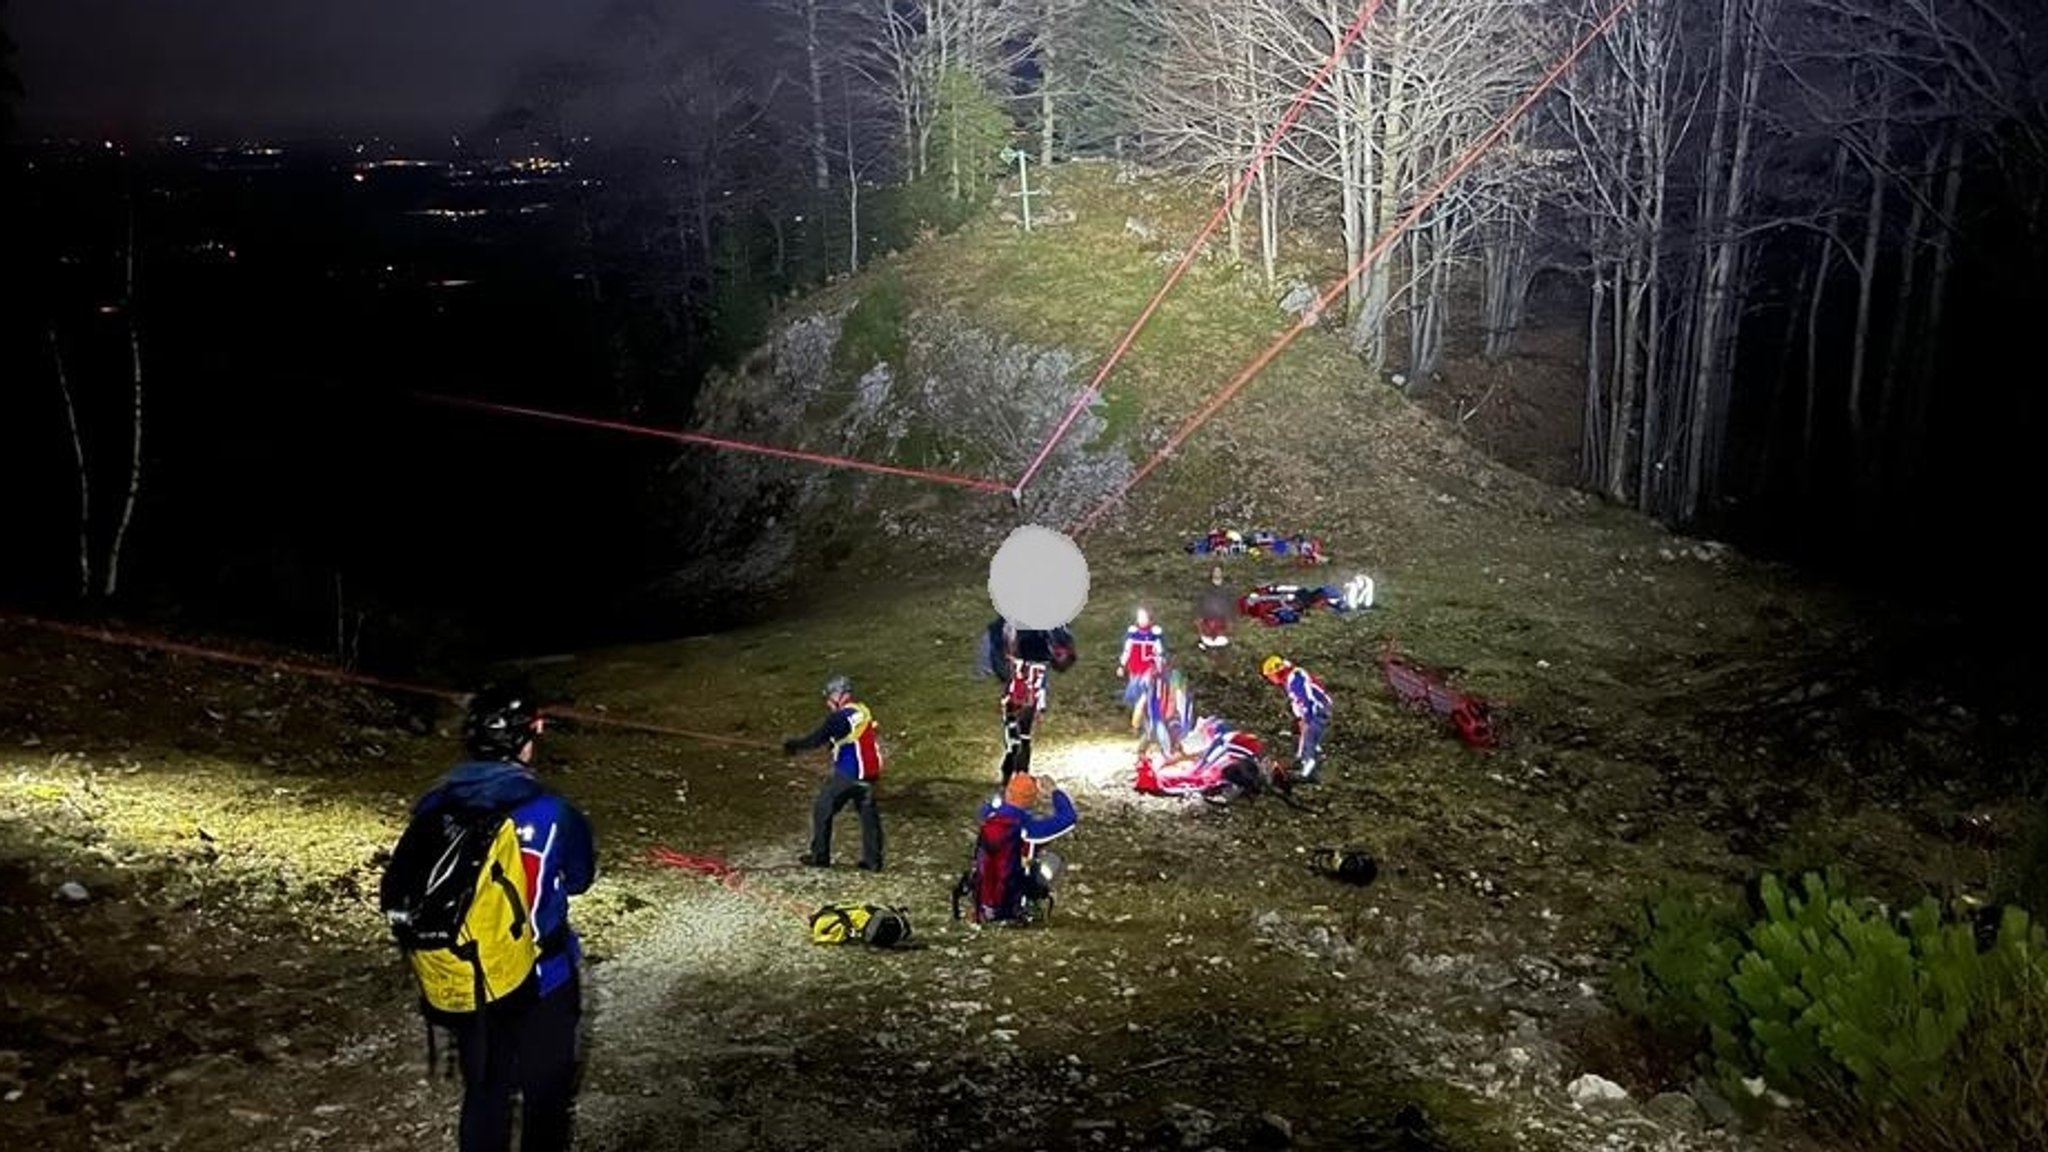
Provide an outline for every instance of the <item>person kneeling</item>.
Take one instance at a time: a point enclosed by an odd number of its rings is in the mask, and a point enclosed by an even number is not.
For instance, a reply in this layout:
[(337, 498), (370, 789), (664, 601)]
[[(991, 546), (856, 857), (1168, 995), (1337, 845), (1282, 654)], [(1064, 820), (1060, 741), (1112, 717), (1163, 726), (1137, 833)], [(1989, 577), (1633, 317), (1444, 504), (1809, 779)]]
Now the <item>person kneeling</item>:
[(1265, 766), (1263, 744), (1254, 733), (1238, 729), (1218, 717), (1204, 717), (1190, 730), (1176, 753), (1156, 762), (1149, 756), (1140, 756), (1135, 786), (1139, 792), (1160, 796), (1193, 796), (1224, 803), (1246, 793), (1287, 792), (1287, 777)]
[[(982, 808), (970, 869), (962, 876), (953, 893), (953, 916), (959, 919), (963, 902), (969, 906), (975, 923), (1026, 922), (1050, 915), (1052, 889), (1064, 864), (1057, 855), (1041, 846), (1075, 828), (1078, 817), (1071, 798), (1063, 791), (1028, 774), (1014, 774)], [(1043, 788), (1050, 791), (1053, 812), (1042, 817), (1032, 813)]]

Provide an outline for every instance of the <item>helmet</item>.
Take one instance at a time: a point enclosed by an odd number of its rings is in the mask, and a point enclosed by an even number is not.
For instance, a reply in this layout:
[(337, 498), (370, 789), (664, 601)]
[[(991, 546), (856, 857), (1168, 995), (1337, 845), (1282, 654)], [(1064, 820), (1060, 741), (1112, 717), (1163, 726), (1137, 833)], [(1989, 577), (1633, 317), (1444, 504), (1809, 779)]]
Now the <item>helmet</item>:
[(475, 695), (468, 705), (464, 728), (465, 742), (470, 755), (483, 759), (506, 760), (516, 759), (528, 743), (539, 733), (540, 711), (528, 690), (519, 685), (492, 685)]
[(1277, 655), (1268, 655), (1261, 664), (1261, 676), (1269, 680), (1280, 674), (1290, 666), (1287, 660)]
[(833, 675), (825, 684), (823, 690), (824, 697), (828, 699), (841, 696), (852, 697), (853, 689), (850, 681), (845, 675)]
[(1037, 781), (1028, 773), (1015, 773), (1004, 786), (1004, 798), (1007, 803), (1022, 808), (1029, 808), (1036, 804), (1038, 793)]

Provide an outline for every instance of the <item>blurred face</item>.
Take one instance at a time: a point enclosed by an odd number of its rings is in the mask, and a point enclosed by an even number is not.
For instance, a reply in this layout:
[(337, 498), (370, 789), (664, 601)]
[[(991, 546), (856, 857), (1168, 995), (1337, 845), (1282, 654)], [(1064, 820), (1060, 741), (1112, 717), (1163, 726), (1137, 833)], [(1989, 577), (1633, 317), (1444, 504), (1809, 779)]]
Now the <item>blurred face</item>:
[(1220, 585), (1223, 581), (1223, 573), (1220, 566), (1213, 567), (1210, 575), (1211, 583), (1215, 585)]
[(1136, 610), (1135, 619), (1136, 625), (1141, 628), (1149, 627), (1151, 623), (1151, 618), (1148, 610), (1142, 607)]

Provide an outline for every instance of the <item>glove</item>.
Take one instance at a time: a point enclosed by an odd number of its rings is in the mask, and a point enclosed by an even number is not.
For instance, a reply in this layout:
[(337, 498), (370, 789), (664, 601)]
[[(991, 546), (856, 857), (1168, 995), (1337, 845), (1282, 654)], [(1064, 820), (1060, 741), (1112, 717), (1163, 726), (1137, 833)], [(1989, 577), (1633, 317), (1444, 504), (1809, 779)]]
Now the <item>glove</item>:
[(792, 755), (800, 751), (800, 741), (793, 738), (784, 740), (782, 743), (783, 752), (787, 755)]

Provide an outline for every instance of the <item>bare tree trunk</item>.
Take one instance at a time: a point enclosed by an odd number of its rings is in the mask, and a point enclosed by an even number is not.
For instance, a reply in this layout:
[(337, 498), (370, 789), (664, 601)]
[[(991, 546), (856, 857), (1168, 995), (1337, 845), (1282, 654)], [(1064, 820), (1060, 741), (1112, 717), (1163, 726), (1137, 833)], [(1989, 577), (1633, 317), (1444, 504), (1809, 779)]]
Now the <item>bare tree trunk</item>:
[(1270, 288), (1276, 281), (1280, 229), (1277, 182), (1273, 174), (1275, 161), (1269, 157), (1259, 163), (1256, 174), (1257, 195), (1258, 199), (1263, 283)]
[[(1879, 381), (1877, 439), (1885, 449), (1873, 461), (1873, 491), (1886, 492), (1893, 461), (1908, 454), (1909, 444), (1900, 444), (1895, 425), (1903, 370), (1909, 359), (1906, 344), (1918, 286), (1921, 249), (1925, 246), (1934, 169), (1944, 148), (1939, 140), (1928, 147), (1924, 170), (1917, 176), (1901, 245), (1898, 281), (1888, 325), (1890, 329), (1887, 353)], [(1912, 429), (1910, 435), (1917, 436), (1919, 429)]]
[(82, 599), (92, 592), (92, 564), (90, 542), (90, 475), (74, 398), (68, 385), (68, 377), (57, 332), (53, 326), (47, 332), (73, 453), (78, 486), (78, 540), (79, 594)]
[[(1392, 228), (1400, 211), (1401, 182), (1417, 165), (1407, 121), (1406, 54), (1401, 50), (1407, 13), (1395, 10), (1399, 0), (1390, 0), (1380, 16), (1393, 31), (1387, 51), (1387, 78), (1380, 125), (1380, 185), (1376, 194), (1378, 213), (1371, 230), (1373, 235), (1383, 235)], [(1359, 323), (1364, 340), (1354, 337), (1354, 347), (1362, 346), (1376, 370), (1384, 364), (1386, 339), (1385, 324), (1392, 300), (1391, 261), (1379, 259), (1366, 271), (1367, 284)]]
[[(1369, 100), (1363, 96), (1370, 91), (1370, 76), (1355, 70), (1349, 58), (1335, 64), (1329, 80), (1330, 102), (1334, 112), (1334, 140), (1340, 197), (1340, 224), (1347, 268), (1355, 267), (1364, 252), (1363, 191), (1360, 178), (1369, 163), (1364, 159), (1369, 131)], [(1345, 317), (1348, 322), (1357, 322), (1364, 294), (1358, 276), (1346, 280)], [(1340, 3), (1326, 4), (1323, 20), (1329, 29), (1334, 44), (1344, 36), (1344, 6)]]
[(1880, 106), (1873, 154), (1863, 159), (1870, 183), (1865, 214), (1863, 244), (1857, 269), (1858, 290), (1846, 405), (1858, 480), (1866, 478), (1873, 449), (1866, 417), (1864, 395), (1868, 372), (1868, 348), (1871, 338), (1872, 303), (1878, 266), (1879, 247), (1884, 224), (1887, 178), (1884, 168), (1888, 161), (1890, 126), (1888, 117)]
[(829, 191), (830, 173), (823, 90), (823, 75), (818, 14), (821, 0), (801, 0), (805, 32), (805, 46), (811, 119), (811, 144), (814, 190), (822, 195)]
[(1603, 399), (1604, 389), (1600, 352), (1603, 316), (1607, 277), (1596, 264), (1591, 283), (1585, 346), (1585, 394), (1580, 441), (1580, 470), (1583, 486), (1594, 491), (1610, 491), (1611, 477), (1609, 468)]
[[(1346, 174), (1356, 187), (1353, 207), (1355, 219), (1347, 223), (1345, 230), (1347, 268), (1357, 266), (1366, 249), (1370, 224), (1378, 215), (1378, 185), (1376, 163), (1382, 162), (1374, 153), (1372, 125), (1375, 121), (1372, 70), (1373, 53), (1370, 44), (1362, 47), (1362, 60), (1356, 76), (1357, 107), (1356, 124), (1351, 130), (1352, 166)], [(1367, 306), (1367, 285), (1361, 277), (1352, 277), (1347, 284), (1347, 317), (1354, 324), (1362, 324)], [(1353, 346), (1356, 351), (1357, 341), (1354, 337)]]
[(127, 531), (131, 525), (142, 478), (144, 414), (144, 389), (137, 314), (135, 217), (132, 204), (129, 213), (125, 268), (126, 294), (124, 313), (127, 321), (133, 385), (131, 455), (128, 485), (121, 512), (109, 549), (104, 572), (103, 594), (110, 598), (117, 594), (120, 561)]
[[(1737, 271), (1743, 255), (1739, 222), (1746, 210), (1752, 176), (1749, 163), (1762, 67), (1763, 26), (1773, 0), (1724, 0), (1722, 46), (1712, 143), (1708, 155), (1708, 211), (1702, 212), (1701, 223), (1711, 236), (1695, 335), (1697, 352), (1689, 406), (1684, 480), (1678, 503), (1680, 521), (1692, 522), (1720, 472), (1729, 394), (1729, 358), (1737, 345), (1741, 320)], [(1730, 94), (1727, 87), (1735, 52), (1740, 51), (1739, 91)], [(1725, 149), (1726, 175), (1720, 170)]]
[(957, 99), (948, 100), (947, 115), (948, 137), (948, 187), (950, 197), (956, 201), (962, 199), (964, 194), (963, 173), (961, 162), (960, 122), (961, 114)]
[(1819, 351), (1824, 300), (1832, 270), (1832, 264), (1835, 254), (1835, 241), (1824, 236), (1820, 243), (1820, 253), (1809, 299), (1806, 326), (1805, 367), (1805, 390), (1801, 426), (1802, 486), (1810, 495), (1815, 463), (1815, 443), (1820, 386), (1819, 373)]
[(1489, 231), (1482, 248), (1483, 266), (1482, 295), (1485, 331), (1482, 353), (1488, 360), (1497, 360), (1512, 352), (1524, 312), (1529, 285), (1529, 237), (1524, 219), (1511, 211), (1503, 221)]
[[(1613, 346), (1614, 373), (1617, 378), (1615, 413), (1619, 425), (1609, 444), (1610, 459), (1607, 471), (1614, 486), (1608, 494), (1618, 501), (1626, 501), (1630, 472), (1628, 456), (1630, 438), (1625, 431), (1626, 423), (1635, 410), (1644, 387), (1643, 329), (1645, 296), (1652, 288), (1642, 251), (1645, 238), (1638, 236), (1629, 238), (1630, 251), (1616, 266), (1616, 327)], [(1649, 243), (1654, 249), (1655, 239), (1650, 237)]]
[[(1038, 56), (1039, 76), (1040, 148), (1039, 163), (1047, 168), (1054, 163), (1056, 132), (1054, 78), (1055, 49), (1050, 40), (1052, 31), (1043, 26), (1040, 31), (1040, 48)], [(1045, 23), (1051, 24), (1050, 17)]]
[(1440, 367), (1449, 308), (1450, 233), (1452, 229), (1448, 213), (1441, 210), (1428, 224), (1410, 230), (1410, 269), (1420, 280), (1410, 292), (1409, 323), (1409, 371), (1414, 382), (1419, 385), (1433, 377)]
[[(1949, 279), (1954, 265), (1953, 235), (1964, 174), (1962, 133), (1951, 129), (1943, 161), (1943, 190), (1931, 271), (1911, 393), (1909, 418), (1912, 426), (1925, 438), (1928, 403), (1936, 386), (1935, 373), (1939, 367)], [(1917, 479), (1917, 464), (1930, 446), (1923, 440), (1920, 452), (1908, 456), (1900, 481), (1909, 485)]]

